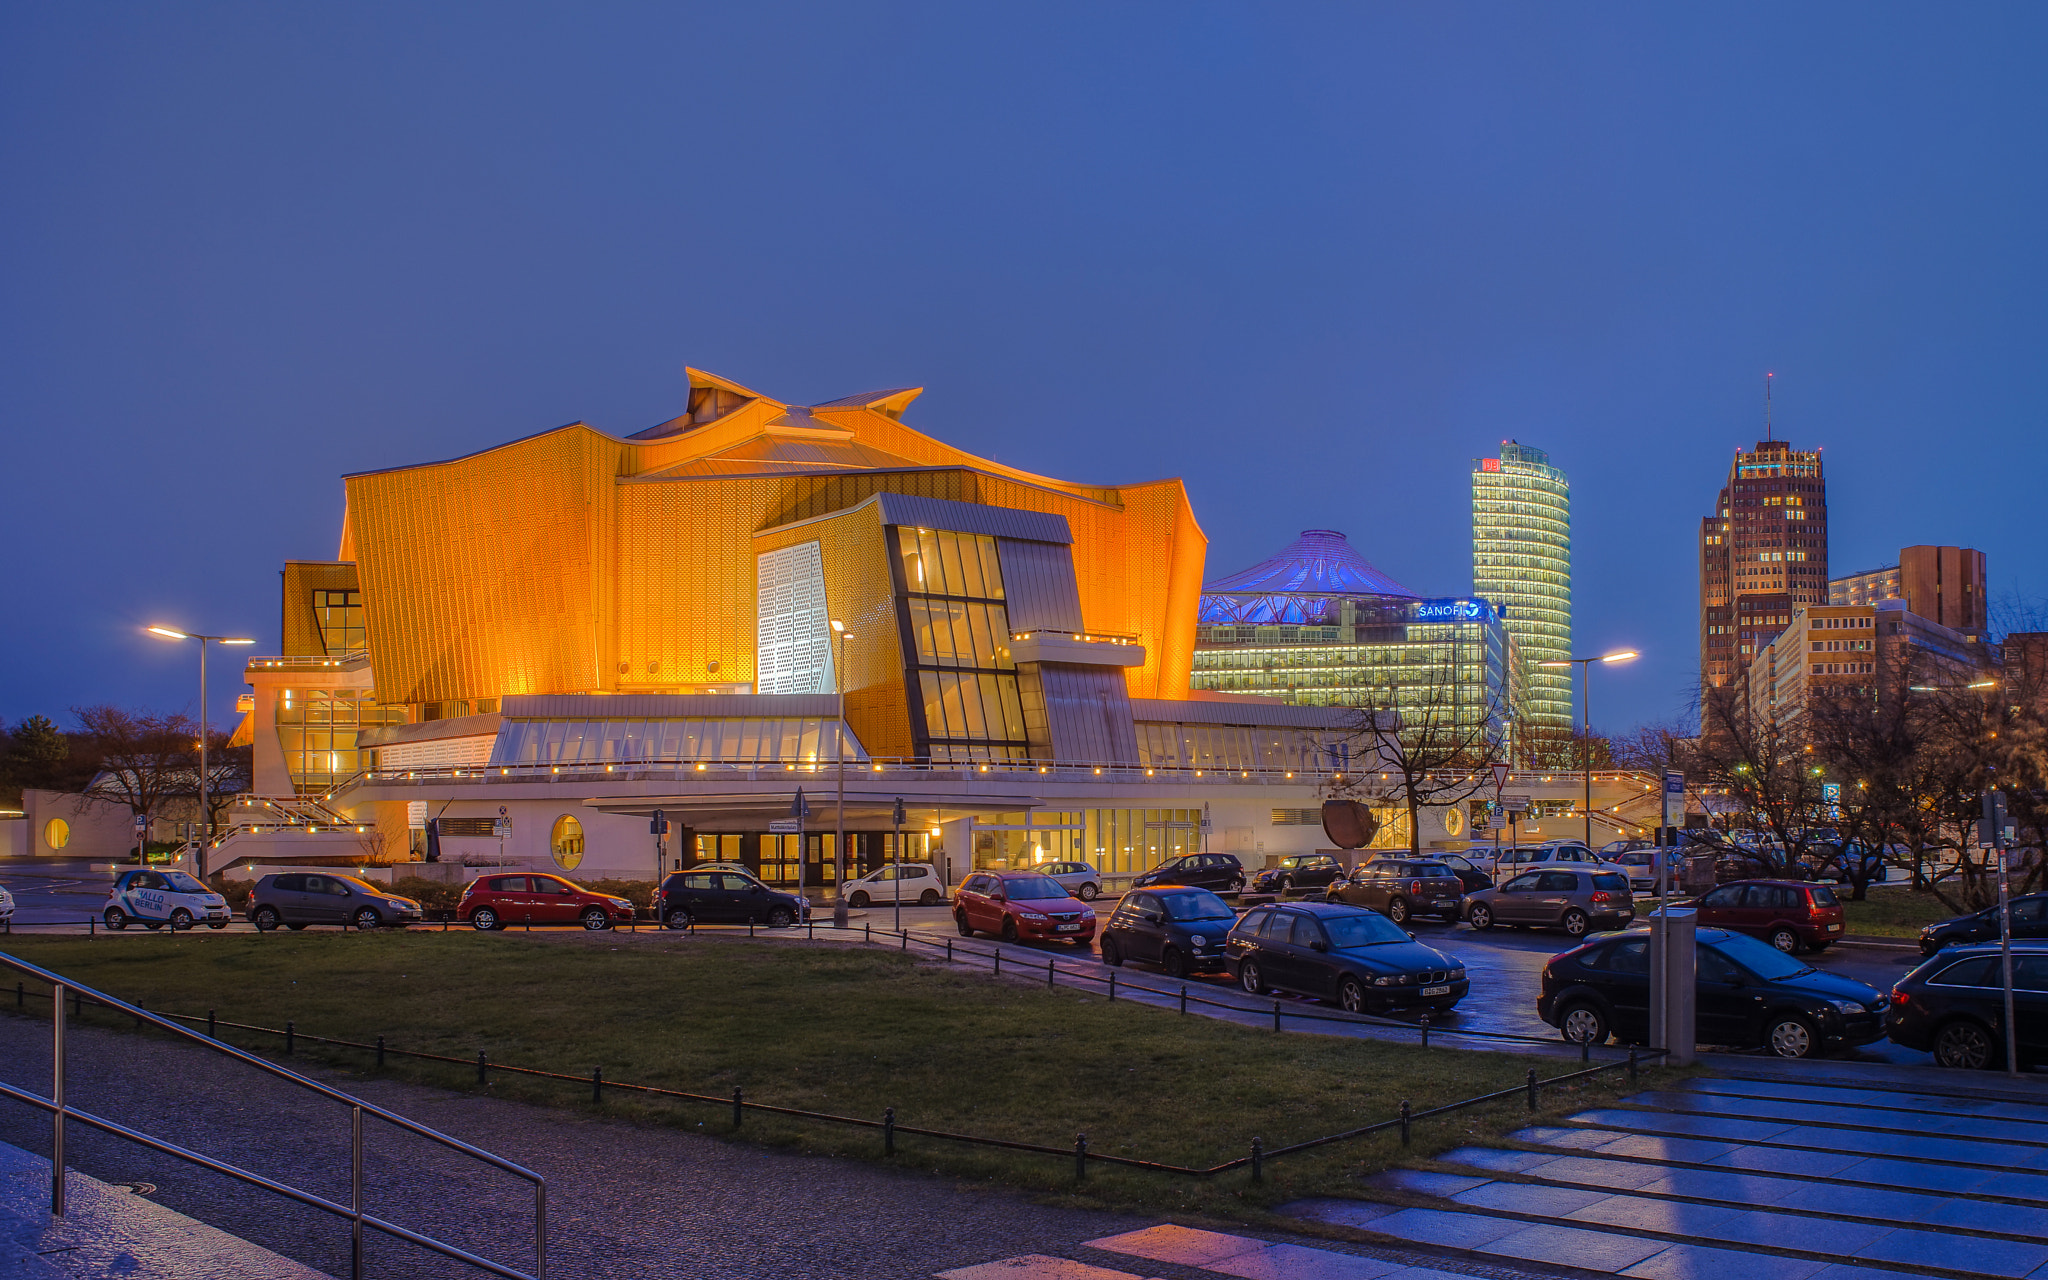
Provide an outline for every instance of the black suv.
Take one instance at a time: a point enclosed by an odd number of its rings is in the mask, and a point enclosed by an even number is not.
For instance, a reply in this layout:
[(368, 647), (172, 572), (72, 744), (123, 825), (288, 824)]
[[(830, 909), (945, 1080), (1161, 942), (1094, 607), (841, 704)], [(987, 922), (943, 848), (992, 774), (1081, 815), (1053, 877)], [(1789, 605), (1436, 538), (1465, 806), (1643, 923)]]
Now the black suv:
[(1185, 887), (1161, 887), (1127, 892), (1105, 926), (1099, 944), (1103, 963), (1117, 967), (1127, 959), (1159, 963), (1171, 977), (1183, 977), (1190, 973), (1225, 970), (1224, 943), (1238, 916), (1223, 899), (1204, 889)]
[(1178, 885), (1205, 888), (1215, 892), (1234, 892), (1242, 889), (1246, 880), (1242, 865), (1234, 854), (1188, 854), (1167, 861), (1134, 878), (1131, 887), (1135, 889), (1158, 885)]
[(1414, 914), (1433, 915), (1447, 922), (1457, 921), (1462, 913), (1464, 893), (1463, 881), (1444, 863), (1431, 859), (1379, 860), (1360, 866), (1348, 882), (1332, 883), (1326, 893), (1327, 900), (1379, 911), (1396, 924), (1405, 925)]
[[(2003, 1029), (2003, 964), (1999, 945), (1975, 944), (1944, 951), (1919, 966), (1893, 987), (1890, 1040), (1907, 1048), (1931, 1052), (1936, 1064), (1947, 1067), (2003, 1069), (2006, 1059)], [(2048, 949), (2036, 940), (2013, 946), (2014, 1019), (2020, 1033), (2015, 1056), (2022, 1071), (2048, 1058)]]
[(1319, 889), (1345, 877), (1344, 865), (1329, 854), (1286, 855), (1278, 865), (1258, 872), (1252, 881), (1254, 891), (1280, 893), (1292, 888)]
[[(1697, 929), (1696, 1038), (1699, 1043), (1740, 1048), (1763, 1047), (1780, 1057), (1805, 1058), (1882, 1039), (1887, 1031), (1888, 1001), (1884, 994), (1861, 982), (1813, 968), (1750, 936), (1718, 928)], [(1649, 1034), (1650, 934), (1644, 927), (1594, 940), (1553, 958), (1543, 969), (1537, 1011), (1544, 1021), (1558, 1028), (1566, 1041), (1603, 1043), (1611, 1033), (1625, 1042), (1645, 1043)]]
[[(1919, 944), (1924, 956), (1932, 956), (1946, 946), (1998, 940), (2000, 933), (1999, 912), (1996, 905), (1983, 910), (1925, 926), (1919, 936)], [(2014, 939), (2048, 939), (2048, 893), (2015, 896), (2010, 900), (2011, 934)]]
[(671, 874), (663, 883), (654, 903), (657, 917), (671, 929), (688, 928), (693, 922), (760, 923), (773, 928), (787, 927), (808, 918), (808, 903), (797, 895), (772, 890), (750, 875), (730, 870), (713, 871), (691, 871)]

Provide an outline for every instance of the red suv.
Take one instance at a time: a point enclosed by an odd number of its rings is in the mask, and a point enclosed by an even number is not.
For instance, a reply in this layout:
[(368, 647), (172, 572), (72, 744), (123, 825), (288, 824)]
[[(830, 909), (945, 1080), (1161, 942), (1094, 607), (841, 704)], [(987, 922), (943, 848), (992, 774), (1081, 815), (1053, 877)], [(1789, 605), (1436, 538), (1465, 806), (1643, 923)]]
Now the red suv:
[(1064, 886), (1048, 876), (1031, 872), (979, 872), (964, 880), (954, 895), (954, 918), (962, 936), (971, 936), (977, 931), (996, 932), (1007, 943), (1023, 939), (1068, 941), (1084, 946), (1093, 942), (1097, 921), (1092, 907), (1072, 897)]
[(1830, 887), (1822, 885), (1778, 880), (1747, 880), (1722, 885), (1701, 896), (1696, 903), (1698, 925), (1720, 927), (1761, 938), (1787, 954), (1796, 954), (1804, 948), (1819, 952), (1841, 937), (1844, 930), (1844, 912)]
[(478, 931), (502, 929), (509, 925), (552, 925), (581, 924), (585, 929), (600, 930), (634, 920), (634, 905), (627, 899), (592, 892), (553, 875), (522, 873), (485, 876), (467, 885), (456, 909), (456, 919), (468, 921)]

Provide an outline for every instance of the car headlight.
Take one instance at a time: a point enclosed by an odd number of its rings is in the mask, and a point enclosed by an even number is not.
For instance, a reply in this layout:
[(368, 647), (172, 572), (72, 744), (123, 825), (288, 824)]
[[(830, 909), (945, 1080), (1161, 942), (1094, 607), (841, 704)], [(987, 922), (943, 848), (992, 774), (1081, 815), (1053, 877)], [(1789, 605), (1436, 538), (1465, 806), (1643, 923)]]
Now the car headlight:
[(1018, 914), (1024, 919), (1036, 921), (1044, 921), (1047, 917), (1043, 914), (1034, 910), (1019, 909)]
[(1200, 948), (1209, 945), (1209, 940), (1205, 935), (1199, 934), (1194, 934), (1190, 936), (1190, 941), (1193, 946)]
[(1855, 1001), (1843, 1000), (1833, 1000), (1829, 1002), (1838, 1012), (1847, 1015), (1859, 1014), (1866, 1011), (1863, 1005)]
[(1456, 967), (1449, 971), (1449, 978), (1453, 981), (1466, 979), (1466, 969), (1462, 967)]
[(1406, 985), (1413, 982), (1413, 978), (1406, 974), (1397, 974), (1395, 975), (1384, 975), (1374, 979), (1374, 985), (1381, 986)]

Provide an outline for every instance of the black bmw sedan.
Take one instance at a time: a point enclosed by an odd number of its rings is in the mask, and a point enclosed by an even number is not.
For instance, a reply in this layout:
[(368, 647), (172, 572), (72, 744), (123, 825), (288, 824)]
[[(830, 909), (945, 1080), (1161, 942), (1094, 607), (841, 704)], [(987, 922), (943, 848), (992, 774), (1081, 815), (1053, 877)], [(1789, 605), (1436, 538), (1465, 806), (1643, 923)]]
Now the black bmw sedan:
[[(1696, 1042), (1735, 1048), (1762, 1047), (1783, 1058), (1806, 1058), (1868, 1043), (1886, 1036), (1889, 1002), (1884, 994), (1862, 982), (1816, 969), (1749, 935), (1703, 926), (1697, 930)], [(1623, 1042), (1646, 1043), (1649, 1032), (1650, 930), (1639, 928), (1600, 937), (1552, 959), (1543, 969), (1537, 1013), (1571, 1042), (1603, 1043), (1611, 1034)]]
[(1258, 907), (1246, 913), (1226, 941), (1226, 963), (1243, 990), (1254, 995), (1281, 989), (1334, 1002), (1349, 1012), (1379, 1013), (1398, 1008), (1424, 1006), (1436, 1012), (1449, 1011), (1470, 991), (1463, 963), (1421, 942), (1377, 912), (1337, 903), (1312, 902)]
[[(1945, 947), (1997, 940), (2000, 936), (1999, 910), (1995, 905), (1979, 911), (1924, 926), (1919, 937), (1919, 946), (1924, 956), (1931, 957)], [(2011, 933), (2014, 939), (2048, 939), (2048, 892), (2015, 896), (2010, 899)]]

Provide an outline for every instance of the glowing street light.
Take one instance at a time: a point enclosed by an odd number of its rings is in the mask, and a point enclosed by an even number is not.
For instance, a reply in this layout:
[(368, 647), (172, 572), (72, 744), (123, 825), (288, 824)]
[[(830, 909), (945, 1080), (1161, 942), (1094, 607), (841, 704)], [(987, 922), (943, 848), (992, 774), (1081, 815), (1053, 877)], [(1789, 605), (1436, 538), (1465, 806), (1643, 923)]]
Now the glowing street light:
[(1588, 850), (1592, 849), (1592, 808), (1590, 800), (1591, 768), (1589, 684), (1588, 671), (1591, 663), (1614, 664), (1630, 661), (1640, 656), (1635, 650), (1621, 650), (1600, 656), (1541, 662), (1538, 666), (1548, 668), (1567, 668), (1573, 665), (1580, 665), (1582, 686), (1581, 697), (1583, 715), (1582, 762), (1585, 780), (1585, 840)]
[[(160, 638), (177, 641), (196, 640), (200, 645), (199, 673), (200, 677), (200, 720), (199, 811), (204, 833), (201, 843), (202, 851), (212, 833), (208, 800), (208, 771), (207, 748), (208, 727), (207, 706), (207, 669), (206, 658), (208, 641), (224, 645), (244, 646), (256, 644), (253, 638), (220, 636), (191, 633), (159, 625), (151, 625), (144, 630)], [(195, 857), (194, 878), (204, 878), (204, 852)]]

